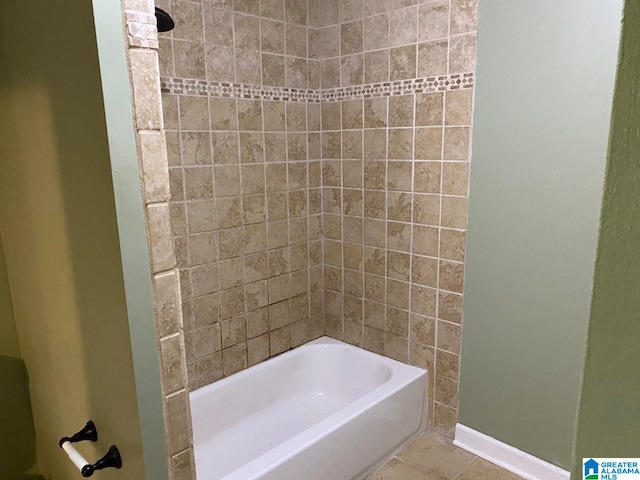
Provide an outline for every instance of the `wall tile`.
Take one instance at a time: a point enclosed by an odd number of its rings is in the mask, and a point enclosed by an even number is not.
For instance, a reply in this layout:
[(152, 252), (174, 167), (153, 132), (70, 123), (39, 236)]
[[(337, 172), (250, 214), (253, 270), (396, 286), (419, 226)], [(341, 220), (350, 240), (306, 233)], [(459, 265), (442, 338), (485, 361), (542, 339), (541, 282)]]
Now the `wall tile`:
[(392, 47), (404, 45), (416, 42), (417, 36), (417, 28), (418, 6), (414, 7), (391, 11), (389, 16), (390, 28), (390, 37), (389, 39), (391, 48)]
[[(462, 315), (462, 278), (466, 232), (469, 138), (473, 89), (466, 89), (364, 98), (352, 94), (322, 103), (182, 94), (162, 96), (167, 134), (172, 227), (183, 277), (185, 345), (191, 389), (209, 383), (325, 333), (431, 371), (430, 420), (439, 430), (450, 434), (456, 419), (457, 379), (452, 361), (459, 352)], [(303, 0), (209, 0), (190, 4), (176, 15), (185, 27), (161, 39), (163, 75), (261, 86), (324, 89), (469, 72), (475, 70), (476, 1), (354, 0), (319, 2)], [(161, 186), (148, 193), (165, 202)], [(164, 328), (168, 333), (177, 327), (169, 322)], [(150, 184), (162, 175), (150, 175)], [(202, 9), (202, 24), (196, 19)]]
[(175, 267), (176, 263), (175, 259), (169, 209), (168, 203), (158, 204), (147, 206), (148, 234), (151, 244), (151, 252), (152, 268), (154, 273), (170, 270)]

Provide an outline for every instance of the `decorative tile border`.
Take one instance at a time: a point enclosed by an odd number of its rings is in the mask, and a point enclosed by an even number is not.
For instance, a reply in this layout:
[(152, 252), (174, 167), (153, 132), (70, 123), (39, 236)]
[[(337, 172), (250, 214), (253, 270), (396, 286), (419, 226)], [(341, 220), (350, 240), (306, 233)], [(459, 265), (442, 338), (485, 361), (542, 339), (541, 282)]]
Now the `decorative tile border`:
[(431, 77), (385, 82), (321, 90), (260, 86), (223, 82), (208, 82), (204, 80), (172, 78), (161, 78), (161, 90), (165, 93), (185, 95), (239, 98), (316, 103), (320, 103), (367, 98), (447, 91), (472, 88), (475, 80), (474, 73), (461, 73), (445, 76)]
[(394, 81), (322, 90), (322, 102), (330, 102), (355, 99), (376, 97), (404, 95), (435, 92), (464, 89), (473, 87), (474, 81), (474, 73), (463, 73), (445, 76), (431, 77)]
[(258, 99), (280, 101), (289, 101), (319, 103), (321, 102), (321, 91), (317, 90), (262, 86), (223, 82), (208, 82), (203, 80), (191, 79), (169, 78), (161, 78), (161, 90), (165, 93), (188, 95), (222, 97), (237, 98)]
[(138, 12), (126, 11), (126, 20), (128, 39), (129, 45), (133, 47), (148, 48), (158, 49), (159, 41), (155, 15), (142, 12)]

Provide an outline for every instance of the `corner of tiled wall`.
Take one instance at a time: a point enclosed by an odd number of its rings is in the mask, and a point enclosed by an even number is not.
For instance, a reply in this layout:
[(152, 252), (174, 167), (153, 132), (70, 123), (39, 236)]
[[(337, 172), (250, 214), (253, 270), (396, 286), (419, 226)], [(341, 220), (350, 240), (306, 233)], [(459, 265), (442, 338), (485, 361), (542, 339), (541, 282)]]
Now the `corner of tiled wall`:
[(171, 211), (178, 266), (180, 271), (189, 389), (199, 388), (324, 334), (322, 255), (321, 146), (321, 122), (319, 61), (314, 53), (317, 48), (316, 1), (300, 0), (214, 0), (207, 2), (158, 0), (158, 6), (170, 12), (176, 23), (176, 29), (159, 35), (160, 63), (171, 191)]
[(185, 352), (181, 304), (179, 273), (177, 269), (170, 213), (170, 190), (160, 91), (158, 53), (158, 37), (153, 0), (123, 0), (123, 13), (128, 44), (127, 54), (133, 94), (135, 124), (141, 186), (144, 200), (148, 245), (150, 254), (155, 318), (162, 377), (163, 405), (170, 480), (191, 480), (195, 477), (193, 465), (193, 454)]
[(462, 320), (462, 302), (469, 173), (469, 145), (476, 52), (477, 0), (335, 0), (324, 3), (319, 13), (319, 52), (322, 93), (322, 153), (324, 290), (327, 334), (392, 358), (429, 369), (429, 425), (447, 435), (452, 435), (457, 418), (459, 367)]
[[(177, 29), (159, 37), (164, 116), (168, 149), (172, 226), (182, 291), (186, 358), (190, 388), (197, 388), (324, 333), (430, 370), (429, 423), (438, 430), (452, 436), (457, 414), (469, 152), (478, 0), (212, 0), (205, 2), (158, 0), (158, 6), (171, 12)], [(306, 269), (308, 322), (291, 322), (298, 295), (283, 297), (284, 279), (289, 290)], [(280, 233), (300, 227), (307, 237), (282, 237)], [(307, 265), (295, 261), (306, 242)], [(306, 211), (296, 208), (306, 196)]]

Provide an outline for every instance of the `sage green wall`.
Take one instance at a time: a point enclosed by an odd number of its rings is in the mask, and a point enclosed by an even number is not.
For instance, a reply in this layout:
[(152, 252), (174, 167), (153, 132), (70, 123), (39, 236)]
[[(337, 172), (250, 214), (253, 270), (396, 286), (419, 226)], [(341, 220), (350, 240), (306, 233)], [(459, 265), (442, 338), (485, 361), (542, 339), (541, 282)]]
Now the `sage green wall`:
[(570, 468), (572, 448), (585, 346), (619, 37), (622, 0), (544, 0), (533, 2), (511, 2), (500, 0), (479, 1), (478, 63), (472, 156), (459, 422), (474, 429), (563, 468)]
[(6, 356), (16, 358), (20, 358), (19, 348), (12, 303), (10, 290), (7, 275), (1, 233), (0, 231), (0, 356)]
[[(44, 2), (30, 0), (18, 2), (0, 2), (0, 192), (0, 218), (20, 348), (29, 373), (39, 462), (44, 477), (53, 480), (77, 478), (80, 474), (57, 445), (59, 438), (81, 428), (88, 419), (94, 419), (101, 435), (97, 443), (78, 446), (87, 458), (98, 459), (112, 443), (119, 445), (123, 458), (123, 469), (101, 471), (100, 479), (145, 479), (140, 428), (121, 259), (98, 55), (91, 2), (72, 0)], [(130, 98), (125, 96), (120, 102), (130, 105)]]
[(637, 457), (640, 443), (640, 414), (638, 404), (640, 397), (640, 358), (638, 354), (640, 342), (640, 192), (640, 99), (637, 84), (640, 73), (640, 4), (634, 0), (626, 0), (619, 70), (616, 85), (611, 127), (611, 139), (607, 169), (590, 319), (584, 375), (577, 427), (574, 478), (581, 478), (582, 457)]

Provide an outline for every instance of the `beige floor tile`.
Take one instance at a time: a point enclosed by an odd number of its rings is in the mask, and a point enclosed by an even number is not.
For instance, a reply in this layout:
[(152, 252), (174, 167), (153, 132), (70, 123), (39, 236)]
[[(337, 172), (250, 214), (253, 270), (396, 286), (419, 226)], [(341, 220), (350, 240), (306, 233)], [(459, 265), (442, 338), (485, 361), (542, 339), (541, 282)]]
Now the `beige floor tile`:
[(436, 477), (433, 477), (410, 466), (395, 458), (394, 458), (377, 471), (364, 480), (436, 480)]
[(455, 480), (518, 480), (522, 478), (495, 465), (480, 458), (476, 458), (461, 474), (455, 477)]
[(410, 465), (424, 472), (431, 474), (435, 479), (442, 480), (450, 480), (463, 470), (476, 456), (453, 445), (450, 439), (445, 438), (435, 434), (430, 434), (419, 438), (414, 441), (398, 454), (398, 457)]

